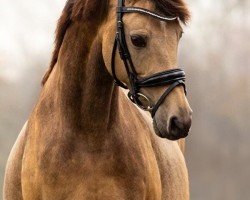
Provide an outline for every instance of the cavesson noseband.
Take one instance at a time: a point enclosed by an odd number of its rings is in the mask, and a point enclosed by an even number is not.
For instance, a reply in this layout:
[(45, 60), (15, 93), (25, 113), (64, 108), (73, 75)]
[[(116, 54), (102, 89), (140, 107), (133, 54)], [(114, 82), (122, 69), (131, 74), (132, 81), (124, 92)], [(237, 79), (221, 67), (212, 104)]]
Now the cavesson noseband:
[[(181, 69), (177, 69), (169, 70), (154, 74), (150, 76), (142, 78), (138, 77), (137, 73), (134, 66), (127, 46), (124, 29), (123, 22), (123, 13), (137, 13), (149, 15), (160, 20), (165, 21), (170, 21), (177, 20), (179, 17), (168, 17), (160, 15), (143, 8), (135, 7), (124, 7), (124, 0), (118, 0), (117, 15), (117, 30), (112, 55), (112, 63), (111, 61), (112, 72), (116, 85), (117, 85), (125, 89), (129, 88), (117, 78), (115, 70), (115, 57), (118, 46), (120, 57), (123, 61), (130, 83), (131, 88), (128, 94), (129, 99), (139, 107), (144, 110), (150, 111), (153, 119), (156, 113), (156, 112), (161, 104), (170, 92), (177, 86), (182, 85), (186, 94), (185, 83), (185, 72)], [(140, 93), (140, 88), (162, 86), (170, 85), (156, 103), (153, 106), (148, 97)], [(144, 105), (146, 101), (147, 105)]]

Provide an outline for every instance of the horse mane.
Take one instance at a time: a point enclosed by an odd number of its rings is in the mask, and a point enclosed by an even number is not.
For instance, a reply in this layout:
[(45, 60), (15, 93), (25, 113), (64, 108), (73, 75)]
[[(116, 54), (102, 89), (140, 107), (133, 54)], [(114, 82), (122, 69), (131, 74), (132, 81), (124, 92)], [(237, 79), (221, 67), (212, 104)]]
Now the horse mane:
[[(96, 14), (100, 8), (103, 8), (103, 5), (107, 3), (109, 0), (104, 1), (96, 0), (67, 0), (66, 4), (58, 21), (56, 31), (55, 46), (49, 68), (45, 74), (42, 81), (42, 85), (44, 85), (48, 79), (54, 67), (57, 62), (62, 43), (63, 43), (64, 37), (68, 29), (73, 22), (77, 20), (82, 20), (88, 23), (88, 18), (96, 15)], [(165, 15), (178, 16), (181, 21), (185, 24), (187, 23), (190, 17), (190, 13), (186, 5), (183, 0), (152, 0), (156, 3), (156, 8)]]
[(107, 1), (108, 0), (100, 2), (99, 0), (67, 0), (66, 4), (58, 21), (56, 30), (55, 45), (51, 61), (49, 67), (49, 68), (45, 74), (42, 81), (42, 85), (44, 85), (48, 79), (54, 67), (58, 60), (59, 53), (66, 33), (68, 28), (76, 21), (83, 21), (87, 23), (88, 22), (88, 18), (91, 17), (96, 16), (96, 12), (102, 8), (103, 8)]

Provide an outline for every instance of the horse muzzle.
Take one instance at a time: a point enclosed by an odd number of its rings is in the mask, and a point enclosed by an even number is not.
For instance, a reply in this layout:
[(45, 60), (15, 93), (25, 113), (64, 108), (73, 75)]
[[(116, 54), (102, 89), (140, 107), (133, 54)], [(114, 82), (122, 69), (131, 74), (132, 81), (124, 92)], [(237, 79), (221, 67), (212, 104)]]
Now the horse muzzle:
[(166, 120), (160, 120), (155, 117), (153, 120), (153, 125), (155, 132), (159, 137), (164, 138), (175, 141), (188, 136), (192, 122), (192, 116), (191, 114), (187, 114), (189, 115), (185, 117), (181, 117), (173, 116), (169, 117), (169, 118), (165, 124), (164, 121)]

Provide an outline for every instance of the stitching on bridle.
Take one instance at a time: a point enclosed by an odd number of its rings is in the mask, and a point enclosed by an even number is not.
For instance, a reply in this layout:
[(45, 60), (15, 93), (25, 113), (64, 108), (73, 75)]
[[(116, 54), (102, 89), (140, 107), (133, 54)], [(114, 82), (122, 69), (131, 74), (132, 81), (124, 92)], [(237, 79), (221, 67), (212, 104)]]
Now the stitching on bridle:
[(121, 10), (124, 12), (137, 12), (147, 14), (157, 18), (164, 21), (173, 21), (179, 18), (177, 17), (168, 17), (157, 14), (146, 9), (135, 7), (126, 7)]

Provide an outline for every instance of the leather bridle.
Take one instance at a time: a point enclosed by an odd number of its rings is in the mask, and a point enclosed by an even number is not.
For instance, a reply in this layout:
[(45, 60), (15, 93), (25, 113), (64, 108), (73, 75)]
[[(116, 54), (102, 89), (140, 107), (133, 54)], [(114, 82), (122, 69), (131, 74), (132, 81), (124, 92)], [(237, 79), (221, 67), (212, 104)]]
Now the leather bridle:
[[(128, 47), (127, 46), (124, 29), (123, 22), (123, 17), (124, 13), (137, 13), (149, 15), (157, 19), (164, 21), (170, 21), (177, 20), (179, 17), (168, 17), (160, 15), (143, 8), (135, 7), (125, 7), (124, 0), (118, 0), (117, 15), (117, 30), (114, 44), (112, 54), (112, 60), (111, 64), (112, 70), (112, 74), (116, 85), (117, 85), (125, 89), (129, 89), (126, 85), (117, 78), (115, 70), (115, 58), (117, 47), (119, 51), (120, 57), (123, 61), (129, 79), (130, 85), (130, 90), (128, 94), (129, 99), (135, 104), (139, 107), (144, 110), (150, 111), (153, 119), (159, 107), (164, 100), (173, 90), (176, 86), (183, 85), (186, 94), (185, 83), (185, 72), (180, 68), (160, 72), (147, 77), (142, 78), (138, 77), (137, 73), (133, 64)], [(163, 94), (159, 99), (154, 105), (150, 102), (149, 98), (140, 92), (140, 88), (161, 86), (165, 86), (165, 84), (169, 86)]]

